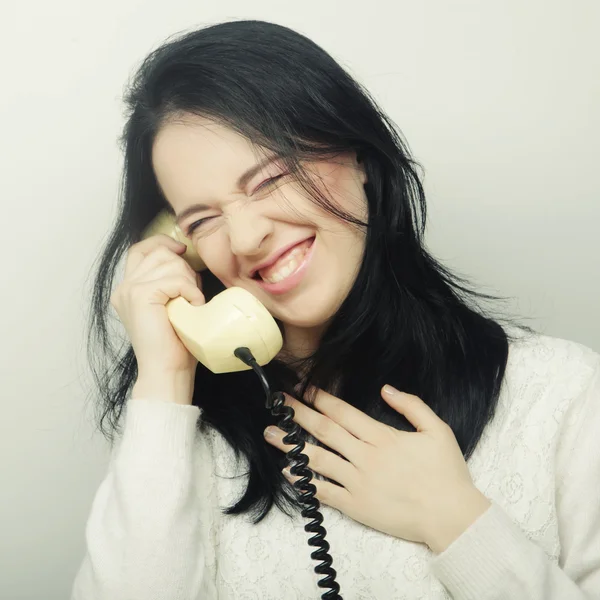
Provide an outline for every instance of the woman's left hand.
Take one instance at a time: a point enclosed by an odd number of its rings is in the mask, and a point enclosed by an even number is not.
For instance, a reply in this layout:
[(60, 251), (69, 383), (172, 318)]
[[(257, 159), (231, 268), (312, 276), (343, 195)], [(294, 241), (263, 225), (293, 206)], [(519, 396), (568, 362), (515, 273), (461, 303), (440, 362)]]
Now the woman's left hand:
[[(346, 460), (323, 448), (307, 443), (304, 452), (309, 458), (309, 468), (341, 485), (313, 479), (319, 501), (336, 508), (355, 520), (380, 531), (410, 541), (425, 543), (435, 552), (442, 552), (492, 504), (473, 484), (465, 461), (452, 430), (418, 397), (400, 392), (385, 385), (381, 395), (387, 403), (411, 422), (417, 432), (401, 431), (377, 421), (349, 404), (321, 390), (317, 392), (314, 409), (286, 395), (286, 403), (295, 410), (295, 422), (328, 447), (340, 453)], [(276, 427), (269, 427), (265, 432), (265, 440), (287, 453), (293, 446), (281, 442), (287, 433)], [(291, 482), (296, 478), (286, 473)]]

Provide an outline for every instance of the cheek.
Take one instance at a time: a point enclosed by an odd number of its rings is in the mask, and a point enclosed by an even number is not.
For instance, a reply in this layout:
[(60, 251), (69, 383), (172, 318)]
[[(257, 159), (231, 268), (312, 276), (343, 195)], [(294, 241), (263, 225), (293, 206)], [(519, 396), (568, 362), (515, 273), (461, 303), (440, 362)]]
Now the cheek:
[(366, 225), (368, 221), (368, 204), (364, 191), (351, 187), (346, 192), (339, 200), (342, 210), (350, 215), (355, 219)]
[(223, 237), (216, 233), (198, 241), (195, 248), (209, 270), (227, 286), (226, 280), (231, 277), (234, 266), (234, 259), (230, 249)]
[(357, 173), (353, 169), (333, 164), (326, 163), (319, 169), (320, 181), (319, 185), (325, 188), (326, 192), (325, 196), (344, 212), (350, 215), (354, 218), (366, 223), (368, 216), (368, 204), (365, 190), (362, 181)]
[(349, 288), (353, 285), (361, 266), (365, 247), (366, 235), (364, 228), (351, 227), (347, 229), (345, 233), (344, 242), (339, 244), (338, 257), (340, 265), (340, 270), (346, 287), (345, 292), (349, 291)]

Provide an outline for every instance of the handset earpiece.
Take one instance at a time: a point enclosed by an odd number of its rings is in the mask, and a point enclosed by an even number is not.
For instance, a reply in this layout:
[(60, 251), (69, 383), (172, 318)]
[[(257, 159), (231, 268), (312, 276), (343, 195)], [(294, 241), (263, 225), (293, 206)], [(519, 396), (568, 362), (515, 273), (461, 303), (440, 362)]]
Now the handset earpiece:
[(142, 239), (159, 234), (165, 234), (179, 242), (185, 244), (187, 249), (182, 256), (195, 271), (198, 272), (206, 269), (206, 266), (196, 251), (190, 239), (185, 236), (177, 224), (174, 217), (166, 210), (161, 211), (146, 228), (142, 234)]

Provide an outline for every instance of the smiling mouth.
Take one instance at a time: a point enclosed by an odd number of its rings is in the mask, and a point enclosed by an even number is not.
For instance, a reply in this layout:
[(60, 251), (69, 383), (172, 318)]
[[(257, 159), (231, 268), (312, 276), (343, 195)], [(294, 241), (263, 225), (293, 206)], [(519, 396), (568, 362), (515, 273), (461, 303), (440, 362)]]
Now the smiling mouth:
[(275, 284), (280, 283), (292, 275), (299, 269), (303, 262), (314, 241), (314, 236), (296, 245), (280, 256), (276, 262), (268, 267), (260, 270), (254, 274), (253, 279), (270, 284)]

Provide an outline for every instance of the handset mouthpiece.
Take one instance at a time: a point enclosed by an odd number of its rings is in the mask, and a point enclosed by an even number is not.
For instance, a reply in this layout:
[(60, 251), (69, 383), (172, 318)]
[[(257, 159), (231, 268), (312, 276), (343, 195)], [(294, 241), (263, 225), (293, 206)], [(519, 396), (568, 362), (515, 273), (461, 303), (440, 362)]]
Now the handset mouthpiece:
[(170, 322), (183, 343), (199, 362), (215, 373), (223, 373), (247, 370), (253, 368), (235, 355), (236, 349), (246, 347), (258, 365), (265, 365), (277, 355), (283, 344), (283, 338), (276, 322), (264, 306), (247, 290), (237, 287), (231, 287), (220, 293), (204, 306), (193, 306), (181, 296), (166, 303)]

